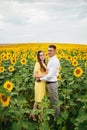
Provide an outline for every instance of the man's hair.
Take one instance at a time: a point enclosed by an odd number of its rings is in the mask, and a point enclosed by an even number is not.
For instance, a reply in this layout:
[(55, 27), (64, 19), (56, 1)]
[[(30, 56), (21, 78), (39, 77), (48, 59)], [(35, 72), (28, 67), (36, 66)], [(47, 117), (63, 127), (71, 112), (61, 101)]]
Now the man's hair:
[(56, 50), (56, 46), (54, 45), (50, 45), (47, 47), (52, 48), (55, 50)]

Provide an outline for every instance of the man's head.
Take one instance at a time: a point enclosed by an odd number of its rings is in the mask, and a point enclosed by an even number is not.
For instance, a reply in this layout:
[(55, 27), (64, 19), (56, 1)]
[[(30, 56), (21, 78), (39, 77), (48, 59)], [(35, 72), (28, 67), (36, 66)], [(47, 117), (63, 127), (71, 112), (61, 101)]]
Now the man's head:
[(56, 53), (56, 46), (54, 45), (49, 45), (48, 48), (48, 53), (49, 57), (51, 57), (55, 55)]

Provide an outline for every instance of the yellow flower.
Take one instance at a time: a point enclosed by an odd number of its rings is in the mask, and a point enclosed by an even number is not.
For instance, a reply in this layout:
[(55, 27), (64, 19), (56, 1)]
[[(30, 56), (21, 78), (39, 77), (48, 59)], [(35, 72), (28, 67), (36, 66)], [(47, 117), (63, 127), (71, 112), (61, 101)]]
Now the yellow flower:
[(16, 64), (16, 58), (12, 57), (11, 60), (11, 64)]
[(87, 54), (84, 54), (83, 56), (83, 60), (87, 60)]
[(73, 60), (77, 60), (78, 57), (77, 56), (73, 56)]
[(4, 60), (8, 60), (9, 56), (8, 58), (8, 55), (4, 54), (6, 55), (4, 56), (3, 57)]
[(14, 71), (14, 67), (13, 66), (9, 66), (8, 69), (11, 73), (12, 72)]
[(59, 74), (57, 78), (59, 80), (61, 80), (61, 75)]
[(4, 84), (4, 88), (5, 88), (9, 91), (11, 91), (13, 88), (13, 83), (9, 81), (6, 81)]
[(73, 66), (77, 66), (78, 65), (78, 61), (74, 60), (73, 59), (72, 64)]
[(1, 103), (3, 107), (5, 107), (9, 105), (10, 101), (10, 97), (7, 97), (3, 94), (1, 94), (0, 97)]
[(9, 52), (8, 51), (7, 55), (10, 59), (11, 56), (11, 53)]
[(0, 65), (2, 63), (2, 59), (0, 59)]
[(60, 65), (59, 69), (59, 73), (62, 69), (62, 68)]
[(27, 56), (26, 52), (25, 54), (23, 54), (22, 53), (21, 58), (26, 58)]
[(4, 51), (1, 55), (2, 58), (2, 60), (5, 55)]
[(60, 55), (57, 56), (59, 60), (60, 59), (63, 57)]
[(85, 69), (87, 66), (87, 62), (84, 63)]
[(21, 59), (20, 63), (21, 61), (21, 64), (24, 64), (22, 65), (26, 64), (26, 59)]
[(2, 74), (5, 70), (3, 66), (0, 67), (0, 72), (2, 72)]
[(72, 57), (69, 55), (67, 55), (67, 60), (72, 60)]
[(83, 71), (80, 67), (76, 67), (74, 71), (74, 75), (77, 77), (80, 77), (82, 75)]

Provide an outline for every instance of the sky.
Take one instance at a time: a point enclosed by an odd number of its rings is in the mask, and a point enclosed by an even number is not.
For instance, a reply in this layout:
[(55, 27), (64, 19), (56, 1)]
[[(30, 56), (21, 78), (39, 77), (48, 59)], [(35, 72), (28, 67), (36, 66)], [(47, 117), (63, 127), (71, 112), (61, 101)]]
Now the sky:
[(48, 42), (67, 43), (76, 43), (87, 44), (87, 0), (0, 0), (0, 44), (9, 43), (20, 43), (39, 42)]

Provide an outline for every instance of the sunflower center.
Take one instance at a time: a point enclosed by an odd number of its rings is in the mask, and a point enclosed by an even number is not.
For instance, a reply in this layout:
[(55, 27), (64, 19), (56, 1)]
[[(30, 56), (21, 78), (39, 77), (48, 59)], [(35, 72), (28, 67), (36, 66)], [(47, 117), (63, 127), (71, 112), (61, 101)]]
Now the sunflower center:
[(15, 60), (12, 61), (15, 62)]
[(76, 71), (76, 74), (80, 74), (80, 70), (78, 68)]
[(10, 88), (10, 84), (7, 84), (7, 88)]
[(76, 62), (73, 63), (76, 64)]
[(8, 57), (5, 56), (4, 58), (6, 59)]
[(4, 95), (2, 95), (2, 99), (5, 103), (7, 101), (7, 97)]
[(26, 60), (22, 60), (23, 64), (25, 61)]

